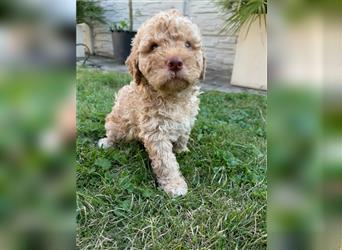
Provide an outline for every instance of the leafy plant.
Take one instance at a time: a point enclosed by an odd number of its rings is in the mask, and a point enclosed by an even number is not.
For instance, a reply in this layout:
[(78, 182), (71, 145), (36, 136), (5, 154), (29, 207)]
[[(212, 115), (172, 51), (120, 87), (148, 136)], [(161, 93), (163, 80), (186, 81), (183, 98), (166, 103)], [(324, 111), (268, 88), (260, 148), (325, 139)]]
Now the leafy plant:
[(261, 24), (262, 21), (266, 27), (266, 19), (262, 18), (267, 12), (267, 0), (215, 0), (219, 7), (220, 6), (222, 11), (226, 14), (227, 18), (225, 19), (225, 23), (221, 31), (227, 30), (233, 33), (237, 33), (243, 26), (247, 25), (247, 32), (248, 32), (250, 25), (258, 18)]
[(128, 26), (127, 22), (123, 20), (123, 21), (118, 22), (120, 23), (112, 22), (109, 27), (109, 28), (111, 32), (118, 31), (116, 32), (120, 32), (127, 31), (128, 30)]
[(103, 15), (105, 10), (94, 1), (92, 0), (78, 0), (76, 1), (76, 5), (77, 11), (76, 9), (77, 15), (76, 17), (77, 23), (86, 23), (90, 25), (91, 25), (96, 21), (103, 23), (105, 23), (105, 20)]
[(125, 21), (120, 21), (119, 23), (113, 22), (109, 25), (109, 28), (111, 32), (117, 31), (118, 32), (128, 31), (132, 32), (133, 30), (133, 13), (132, 0), (128, 0), (128, 13), (129, 11), (128, 23)]

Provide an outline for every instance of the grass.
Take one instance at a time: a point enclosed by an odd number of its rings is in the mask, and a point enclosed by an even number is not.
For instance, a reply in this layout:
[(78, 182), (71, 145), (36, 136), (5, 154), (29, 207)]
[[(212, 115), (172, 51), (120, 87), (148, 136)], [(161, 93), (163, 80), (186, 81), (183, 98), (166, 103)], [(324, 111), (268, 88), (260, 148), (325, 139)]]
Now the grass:
[(201, 95), (201, 109), (191, 135), (189, 146), (190, 152), (176, 156), (189, 187), (189, 192), (186, 196), (172, 199), (156, 186), (148, 157), (142, 145), (137, 142), (119, 144), (110, 150), (97, 149), (96, 144), (97, 140), (105, 135), (104, 124), (105, 115), (111, 110), (115, 93), (120, 87), (129, 82), (130, 78), (127, 74), (109, 73), (79, 68), (77, 76), (78, 123), (77, 156), (77, 248), (82, 249), (256, 249), (265, 249), (267, 240), (266, 225), (266, 140), (265, 124), (266, 97), (252, 94), (231, 94), (216, 92), (207, 92)]

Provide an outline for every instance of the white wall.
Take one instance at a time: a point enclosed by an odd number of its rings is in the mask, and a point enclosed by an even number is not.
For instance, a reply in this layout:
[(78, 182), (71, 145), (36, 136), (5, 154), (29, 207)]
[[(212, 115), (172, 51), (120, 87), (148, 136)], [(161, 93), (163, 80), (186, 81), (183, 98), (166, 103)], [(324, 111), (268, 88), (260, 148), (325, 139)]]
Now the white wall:
[[(207, 67), (211, 69), (228, 71), (232, 69), (234, 57), (236, 38), (225, 33), (219, 34), (223, 20), (218, 8), (213, 2), (215, 0), (175, 0), (171, 1), (149, 0), (133, 0), (133, 15), (134, 19), (133, 28), (136, 31), (144, 21), (160, 11), (174, 8), (178, 9), (187, 15), (199, 26), (202, 33), (207, 61)], [(108, 22), (117, 22), (121, 20), (128, 20), (128, 0), (100, 0), (100, 5), (104, 7), (105, 11), (105, 16)], [(111, 34), (107, 25), (100, 24), (94, 27), (95, 39), (94, 49), (96, 54), (106, 56), (113, 57), (113, 52)]]

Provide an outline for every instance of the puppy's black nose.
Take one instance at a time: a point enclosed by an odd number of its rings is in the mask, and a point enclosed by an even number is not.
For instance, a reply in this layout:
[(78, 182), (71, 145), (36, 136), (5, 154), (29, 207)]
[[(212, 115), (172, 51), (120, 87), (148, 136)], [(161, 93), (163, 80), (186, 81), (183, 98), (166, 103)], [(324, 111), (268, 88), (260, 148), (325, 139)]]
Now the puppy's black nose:
[(183, 63), (181, 59), (177, 57), (172, 57), (167, 60), (167, 65), (168, 69), (175, 72), (180, 71), (183, 67)]

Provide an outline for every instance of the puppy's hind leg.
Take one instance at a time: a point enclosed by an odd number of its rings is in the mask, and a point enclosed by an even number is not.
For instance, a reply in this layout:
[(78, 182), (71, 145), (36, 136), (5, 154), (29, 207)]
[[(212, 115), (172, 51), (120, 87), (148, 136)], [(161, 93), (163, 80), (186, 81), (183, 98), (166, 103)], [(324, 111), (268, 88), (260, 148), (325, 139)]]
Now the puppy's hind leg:
[(106, 137), (102, 138), (98, 141), (98, 147), (101, 148), (106, 149), (111, 147), (112, 145), (113, 147), (113, 142), (111, 141)]
[(122, 123), (118, 122), (118, 119), (114, 119), (116, 118), (111, 114), (109, 114), (106, 119), (105, 127), (106, 131), (106, 137), (99, 140), (98, 143), (98, 147), (106, 149), (114, 145), (114, 143), (125, 138), (126, 134), (123, 128), (122, 127)]

